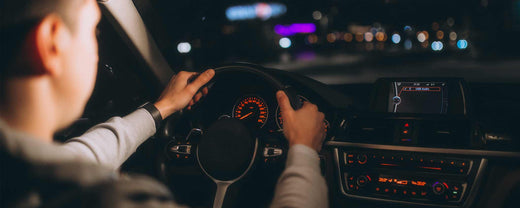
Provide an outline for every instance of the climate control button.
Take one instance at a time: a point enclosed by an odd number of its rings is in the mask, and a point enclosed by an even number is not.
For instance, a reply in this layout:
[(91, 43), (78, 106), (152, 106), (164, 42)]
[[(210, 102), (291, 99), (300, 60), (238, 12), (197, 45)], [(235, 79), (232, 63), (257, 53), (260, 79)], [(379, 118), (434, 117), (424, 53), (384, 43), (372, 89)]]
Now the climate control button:
[(356, 180), (357, 185), (361, 186), (359, 187), (363, 187), (366, 186), (369, 182), (370, 184), (371, 179), (368, 175), (360, 175), (362, 176), (358, 176)]
[(433, 193), (437, 195), (441, 195), (445, 193), (446, 189), (448, 188), (446, 184), (444, 183), (438, 182), (436, 182), (432, 185)]

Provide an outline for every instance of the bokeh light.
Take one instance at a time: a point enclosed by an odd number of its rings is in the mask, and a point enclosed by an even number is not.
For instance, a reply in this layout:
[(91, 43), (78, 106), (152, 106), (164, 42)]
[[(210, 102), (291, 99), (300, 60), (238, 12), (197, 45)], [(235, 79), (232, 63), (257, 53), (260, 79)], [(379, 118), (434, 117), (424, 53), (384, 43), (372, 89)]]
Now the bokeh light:
[(279, 41), (279, 43), (280, 47), (284, 48), (288, 48), (291, 47), (292, 43), (292, 42), (289, 38), (285, 37), (283, 39), (282, 37)]
[(437, 39), (442, 40), (444, 37), (444, 32), (442, 31), (437, 31), (436, 34)]
[(387, 36), (386, 33), (382, 32), (377, 32), (375, 36), (377, 41), (382, 42), (386, 41), (387, 40)]
[(452, 31), (452, 32), (449, 33), (449, 39), (453, 41), (455, 41), (457, 38), (457, 33)]
[(177, 45), (177, 49), (179, 53), (185, 54), (190, 52), (192, 48), (190, 43), (186, 42), (182, 42)]
[(314, 11), (312, 15), (313, 17), (313, 19), (317, 20), (321, 20), (322, 18), (322, 13), (319, 11)]
[(393, 43), (397, 44), (401, 42), (401, 36), (398, 34), (396, 33), (392, 35), (392, 39), (391, 37)]
[(435, 51), (441, 51), (444, 47), (443, 43), (440, 41), (434, 41), (431, 46), (432, 50)]
[(457, 42), (457, 47), (462, 50), (467, 48), (468, 46), (468, 42), (466, 40), (462, 39), (458, 41)]
[(327, 41), (330, 43), (332, 43), (336, 41), (336, 35), (333, 33), (329, 33), (327, 36)]
[(413, 45), (411, 40), (407, 39), (404, 43), (404, 46), (406, 50), (408, 50), (412, 49), (412, 47)]
[(374, 37), (374, 35), (370, 32), (366, 32), (364, 35), (364, 39), (368, 42), (372, 42)]
[(352, 42), (353, 38), (353, 35), (350, 33), (345, 33), (343, 37), (346, 42)]

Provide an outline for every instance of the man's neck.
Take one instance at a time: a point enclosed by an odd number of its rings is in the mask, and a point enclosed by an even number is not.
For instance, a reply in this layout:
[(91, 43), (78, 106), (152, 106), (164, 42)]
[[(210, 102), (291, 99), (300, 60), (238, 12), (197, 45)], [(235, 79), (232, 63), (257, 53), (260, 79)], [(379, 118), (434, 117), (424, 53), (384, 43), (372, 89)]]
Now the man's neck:
[(45, 80), (36, 80), (14, 79), (7, 82), (6, 87), (4, 96), (5, 100), (0, 104), (0, 118), (4, 120), (9, 126), (15, 130), (23, 132), (35, 137), (36, 138), (46, 142), (52, 142), (54, 133), (56, 129), (55, 111), (55, 107), (52, 102), (52, 97), (48, 92), (48, 83), (45, 83)]

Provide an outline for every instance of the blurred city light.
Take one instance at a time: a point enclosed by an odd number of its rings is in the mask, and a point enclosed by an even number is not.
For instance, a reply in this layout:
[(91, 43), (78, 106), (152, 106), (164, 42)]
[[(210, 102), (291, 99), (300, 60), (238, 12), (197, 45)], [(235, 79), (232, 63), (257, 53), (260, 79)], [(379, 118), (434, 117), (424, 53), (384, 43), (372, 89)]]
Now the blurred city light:
[(468, 44), (468, 43), (467, 41), (462, 39), (462, 40), (457, 41), (457, 47), (462, 50), (467, 48)]
[(457, 38), (457, 34), (454, 32), (450, 32), (449, 35), (449, 39), (453, 41), (455, 41)]
[(451, 17), (450, 16), (447, 20), (447, 22), (448, 26), (453, 27), (455, 23), (455, 20)]
[(178, 44), (177, 49), (179, 53), (185, 54), (190, 52), (192, 47), (191, 48), (191, 44), (187, 42), (182, 42)]
[(313, 34), (312, 34), (307, 37), (309, 38), (307, 38), (309, 43), (312, 44), (316, 44), (318, 42), (318, 38), (317, 35)]
[(292, 42), (289, 38), (285, 37), (283, 39), (282, 37), (279, 41), (279, 43), (280, 47), (284, 48), (288, 48), (291, 47), (292, 43)]
[(297, 34), (303, 34), (314, 33), (316, 30), (316, 26), (312, 23), (294, 23), (296, 24), (284, 25), (275, 25), (274, 29), (276, 33), (282, 36), (291, 36)]
[(387, 39), (387, 37), (386, 33), (381, 32), (377, 32), (375, 36), (377, 41), (382, 42), (386, 41)]
[(313, 17), (313, 19), (317, 20), (321, 20), (322, 17), (322, 13), (319, 11), (314, 11), (312, 15)]
[(440, 41), (434, 41), (431, 46), (432, 48), (432, 50), (437, 51), (441, 51), (443, 48), (444, 47), (442, 42)]
[(327, 41), (330, 43), (332, 43), (336, 41), (336, 35), (333, 33), (329, 33), (327, 36)]
[(364, 35), (364, 39), (368, 42), (369, 42), (373, 41), (374, 35), (370, 32), (366, 32)]
[(421, 33), (418, 33), (417, 37), (418, 41), (422, 43), (423, 42), (426, 40), (426, 37), (424, 33), (423, 32), (419, 32)]
[(257, 3), (255, 4), (233, 6), (226, 9), (226, 16), (228, 20), (233, 21), (246, 20), (257, 19), (266, 20), (271, 18), (280, 16), (286, 13), (287, 8), (284, 4), (278, 3)]
[(436, 36), (438, 39), (442, 40), (444, 37), (444, 32), (442, 31), (437, 31)]
[(391, 40), (392, 38), (392, 42), (396, 44), (400, 43), (401, 39), (401, 36), (400, 35), (396, 33), (397, 34), (393, 34)]
[(345, 33), (343, 38), (345, 38), (343, 39), (347, 42), (352, 42), (353, 38), (353, 35), (350, 33)]
[(404, 31), (412, 31), (412, 27), (407, 25), (407, 26), (404, 27)]
[(438, 23), (437, 22), (433, 22), (435, 23), (432, 23), (432, 30), (436, 31), (439, 30), (440, 27)]
[(408, 39), (404, 42), (404, 46), (406, 50), (410, 50), (411, 49), (413, 45), (412, 46), (412, 41)]
[(363, 42), (364, 36), (362, 33), (356, 33), (355, 38), (357, 42)]

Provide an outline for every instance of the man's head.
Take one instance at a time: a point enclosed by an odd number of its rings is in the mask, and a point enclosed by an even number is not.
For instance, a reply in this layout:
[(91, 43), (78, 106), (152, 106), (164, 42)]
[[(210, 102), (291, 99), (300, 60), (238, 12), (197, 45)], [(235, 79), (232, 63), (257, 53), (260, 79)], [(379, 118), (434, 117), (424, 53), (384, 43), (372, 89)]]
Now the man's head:
[(25, 83), (29, 86), (39, 86), (34, 90), (38, 90), (52, 101), (53, 108), (60, 109), (56, 114), (56, 128), (61, 128), (67, 126), (75, 119), (80, 116), (93, 89), (96, 75), (98, 59), (96, 33), (96, 27), (100, 18), (100, 12), (95, 0), (1, 0), (0, 5), (0, 45), (1, 50), (0, 67), (0, 103), (2, 107), (12, 101), (13, 93), (21, 93), (9, 85)]

